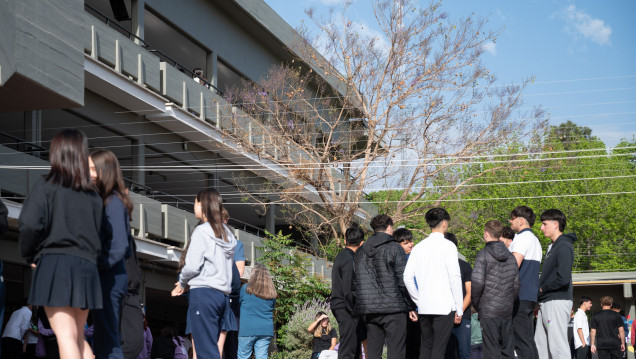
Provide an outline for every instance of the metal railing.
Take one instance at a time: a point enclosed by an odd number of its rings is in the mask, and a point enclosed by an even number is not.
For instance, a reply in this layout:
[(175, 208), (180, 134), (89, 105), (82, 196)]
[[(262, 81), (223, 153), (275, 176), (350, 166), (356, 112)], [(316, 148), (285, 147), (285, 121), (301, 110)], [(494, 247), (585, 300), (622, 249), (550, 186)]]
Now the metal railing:
[[(3, 131), (0, 131), (0, 135), (16, 142), (4, 145), (13, 145), (17, 151), (29, 153), (36, 152), (41, 152), (48, 153), (48, 149), (19, 137), (15, 136)], [(21, 145), (28, 148), (20, 148)]]
[(144, 48), (147, 48), (150, 53), (152, 53), (159, 58), (167, 60), (173, 64), (173, 66), (181, 71), (189, 73), (193, 79), (197, 79), (202, 82), (202, 86), (212, 89), (220, 96), (224, 94), (218, 88), (200, 76), (194, 73), (194, 71), (187, 68), (160, 50), (156, 49), (149, 49), (150, 45), (145, 41), (121, 25), (115, 20), (109, 18), (109, 17), (85, 2), (84, 6), (102, 18), (106, 25), (113, 25), (126, 34), (130, 40), (137, 40), (139, 41), (138, 45)]

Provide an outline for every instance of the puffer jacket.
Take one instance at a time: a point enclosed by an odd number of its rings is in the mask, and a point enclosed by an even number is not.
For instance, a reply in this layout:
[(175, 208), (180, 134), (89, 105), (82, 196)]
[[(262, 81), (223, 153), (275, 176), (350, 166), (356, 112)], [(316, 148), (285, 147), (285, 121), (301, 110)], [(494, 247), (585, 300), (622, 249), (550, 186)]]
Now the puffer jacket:
[(471, 301), (479, 313), (479, 318), (502, 318), (511, 319), (513, 314), (513, 305), (520, 288), (520, 283), (517, 263), (514, 257), (509, 251), (503, 242), (497, 241), (486, 242), (485, 248), (480, 251), (476, 257), (471, 279)]
[(355, 315), (366, 314), (387, 314), (403, 312), (414, 310), (415, 306), (411, 300), (403, 281), (403, 274), (406, 263), (406, 256), (401, 246), (389, 235), (383, 232), (375, 232), (356, 252), (354, 258), (354, 269), (355, 273), (354, 286), (356, 303), (354, 311)]

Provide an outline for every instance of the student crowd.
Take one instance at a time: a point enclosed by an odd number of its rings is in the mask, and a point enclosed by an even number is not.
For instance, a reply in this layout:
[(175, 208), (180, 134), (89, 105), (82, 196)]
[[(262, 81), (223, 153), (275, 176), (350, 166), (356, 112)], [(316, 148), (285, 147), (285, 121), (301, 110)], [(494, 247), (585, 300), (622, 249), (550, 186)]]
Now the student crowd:
[(459, 256), (456, 236), (447, 231), (451, 220), (449, 213), (443, 208), (431, 208), (424, 217), (431, 230), (429, 236), (413, 247), (411, 231), (403, 228), (395, 229), (392, 219), (383, 213), (370, 220), (374, 233), (365, 240), (363, 231), (357, 225), (346, 230), (346, 248), (336, 257), (332, 274), (331, 309), (339, 324), (340, 336), (338, 358), (359, 358), (361, 348), (366, 348), (366, 358), (380, 358), (385, 344), (387, 348), (387, 358), (526, 358), (555, 359), (586, 358), (595, 353), (600, 358), (622, 358), (625, 351), (625, 329), (621, 316), (611, 309), (612, 297), (601, 297), (602, 311), (594, 315), (588, 327), (586, 312), (592, 305), (588, 297), (582, 299), (571, 330), (574, 337), (575, 354), (568, 341), (568, 329), (573, 303), (572, 268), (574, 261), (574, 233), (564, 233), (567, 217), (555, 208), (541, 213), (541, 232), (552, 241), (544, 256), (538, 239), (531, 230), (536, 216), (530, 207), (518, 206), (510, 212), (510, 227), (505, 227), (497, 220), (488, 221), (484, 226), (483, 237), (486, 246), (476, 255), (474, 269)]
[[(229, 218), (218, 191), (206, 188), (198, 193), (193, 209), (200, 223), (194, 230), (180, 261), (180, 272), (172, 296), (188, 295), (187, 328), (191, 343), (177, 336), (173, 328), (165, 328), (152, 345), (148, 344), (149, 331), (140, 308), (139, 289), (140, 270), (129, 222), (133, 207), (115, 154), (101, 149), (89, 154), (86, 135), (77, 130), (64, 130), (54, 136), (49, 150), (50, 172), (36, 184), (24, 203), (19, 219), (19, 252), (34, 269), (27, 305), (12, 314), (2, 335), (2, 358), (19, 358), (24, 351), (23, 340), (32, 331), (51, 338), (48, 356), (67, 359), (92, 358), (187, 358), (188, 346), (197, 358), (251, 358), (266, 358), (274, 334), (273, 315), (277, 293), (267, 267), (256, 265), (246, 286), (241, 286), (240, 278), (244, 265), (243, 247), (226, 224)], [(412, 233), (404, 228), (395, 229), (391, 217), (380, 213), (370, 223), (374, 233), (365, 239), (364, 231), (356, 224), (345, 231), (346, 248), (334, 260), (330, 306), (340, 331), (340, 343), (324, 311), (306, 329), (314, 335), (313, 358), (360, 358), (363, 351), (368, 359), (379, 359), (386, 344), (388, 359), (456, 357), (465, 358), (572, 358), (567, 333), (572, 305), (572, 274), (575, 234), (565, 234), (566, 218), (560, 210), (550, 209), (540, 215), (542, 233), (552, 241), (545, 254), (531, 228), (536, 220), (532, 209), (521, 205), (510, 212), (510, 229), (495, 220), (485, 223), (483, 235), (485, 246), (476, 256), (474, 269), (458, 255), (456, 236), (448, 232), (451, 216), (442, 208), (433, 208), (424, 215), (432, 233), (414, 247)], [(588, 327), (586, 313), (592, 306), (590, 298), (582, 298), (572, 326), (577, 358), (586, 358), (593, 352), (601, 358), (618, 358), (625, 349), (625, 331), (620, 316), (611, 310), (612, 297), (601, 298), (602, 311), (596, 314)], [(31, 305), (40, 308), (37, 322), (30, 329)], [(6, 207), (0, 205), (0, 231), (6, 230)], [(90, 309), (94, 327), (85, 327)], [(92, 334), (92, 344), (86, 343), (85, 334)], [(1, 297), (4, 301), (4, 284), (0, 279)]]

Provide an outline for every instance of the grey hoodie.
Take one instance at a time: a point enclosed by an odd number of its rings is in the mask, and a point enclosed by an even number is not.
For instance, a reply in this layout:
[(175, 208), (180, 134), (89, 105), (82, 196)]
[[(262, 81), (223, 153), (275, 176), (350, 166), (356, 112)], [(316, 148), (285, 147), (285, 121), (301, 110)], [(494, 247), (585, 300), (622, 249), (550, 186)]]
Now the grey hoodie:
[(179, 284), (185, 289), (187, 285), (191, 288), (211, 288), (219, 290), (226, 294), (230, 294), (231, 290), (233, 257), (237, 242), (234, 236), (231, 232), (225, 225), (223, 226), (226, 232), (227, 242), (215, 235), (214, 231), (208, 222), (206, 222), (196, 227), (192, 234), (184, 265), (179, 276)]

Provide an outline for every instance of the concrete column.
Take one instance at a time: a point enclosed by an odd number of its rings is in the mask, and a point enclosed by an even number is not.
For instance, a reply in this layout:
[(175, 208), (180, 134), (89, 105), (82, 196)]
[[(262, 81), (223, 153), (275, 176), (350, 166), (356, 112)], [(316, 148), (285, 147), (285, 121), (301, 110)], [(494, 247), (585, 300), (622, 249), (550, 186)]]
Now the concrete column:
[(208, 52), (206, 56), (206, 68), (205, 73), (207, 77), (207, 81), (214, 86), (218, 88), (218, 68), (217, 66), (218, 62), (218, 58), (216, 52)]
[[(138, 136), (132, 145), (132, 166), (138, 166), (142, 167), (145, 166), (145, 140), (143, 136)], [(132, 170), (132, 180), (142, 185), (145, 185), (145, 170), (140, 168)]]
[[(24, 127), (25, 131), (23, 136), (25, 140), (34, 144), (38, 145), (42, 144), (41, 134), (42, 130), (42, 110), (36, 110), (32, 111), (24, 111)], [(40, 152), (29, 152), (35, 156), (40, 157)]]
[[(144, 10), (145, 0), (131, 0), (132, 33), (138, 37), (144, 40), (144, 30), (145, 22), (144, 24), (145, 8)], [(139, 42), (136, 38), (134, 41), (139, 44)]]
[(276, 233), (275, 224), (276, 209), (276, 205), (274, 204), (269, 204), (266, 213), (266, 229), (269, 233), (274, 234)]

